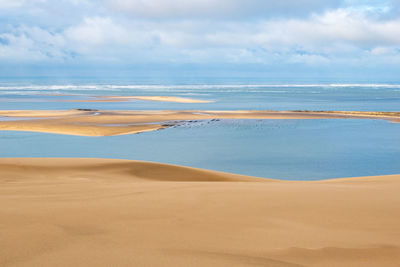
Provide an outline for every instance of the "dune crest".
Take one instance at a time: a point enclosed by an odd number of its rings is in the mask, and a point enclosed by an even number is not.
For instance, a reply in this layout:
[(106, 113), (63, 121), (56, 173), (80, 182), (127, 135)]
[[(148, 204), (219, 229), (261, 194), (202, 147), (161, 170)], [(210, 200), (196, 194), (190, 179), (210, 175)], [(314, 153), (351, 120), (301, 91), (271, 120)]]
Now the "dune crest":
[[(115, 179), (128, 179), (132, 181), (145, 182), (143, 181), (187, 182), (265, 182), (269, 179), (257, 178), (247, 176), (195, 168), (186, 167), (168, 164), (128, 160), (96, 159), (79, 159), (57, 158), (48, 159), (34, 158), (6, 158), (0, 160), (0, 173), (2, 174), (0, 180), (9, 177), (19, 177), (19, 179), (36, 179), (45, 176), (50, 176), (62, 178), (84, 176), (90, 179), (111, 179), (110, 174)], [(22, 169), (27, 172), (21, 172)]]
[(0, 237), (1, 243), (0, 266), (348, 266), (400, 266), (400, 240), (397, 234), (400, 230), (400, 175), (340, 179), (312, 182), (294, 182), (263, 179), (157, 163), (123, 160), (89, 159), (48, 159), (10, 158), (0, 160)]

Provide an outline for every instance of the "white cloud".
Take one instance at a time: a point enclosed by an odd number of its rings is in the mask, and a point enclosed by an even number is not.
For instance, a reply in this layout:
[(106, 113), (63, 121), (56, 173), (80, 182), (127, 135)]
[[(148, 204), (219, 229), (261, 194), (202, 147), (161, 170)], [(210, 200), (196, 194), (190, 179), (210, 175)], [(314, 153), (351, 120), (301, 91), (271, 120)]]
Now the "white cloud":
[(95, 45), (99, 45), (112, 42), (120, 43), (124, 42), (128, 34), (125, 29), (117, 25), (109, 18), (93, 17), (95, 18), (85, 18), (82, 24), (69, 28), (65, 31), (65, 35), (70, 39), (75, 42), (82, 43), (88, 46)]
[(384, 56), (399, 55), (400, 50), (392, 47), (383, 47), (379, 46), (374, 48), (373, 48), (370, 53), (375, 56)]
[(155, 33), (157, 28), (147, 27), (141, 23), (136, 23), (122, 24), (115, 22), (109, 17), (102, 18), (100, 17), (93, 17), (89, 18), (85, 18), (82, 23), (67, 29), (62, 33), (68, 43), (68, 47), (77, 53), (86, 57), (93, 57), (97, 59), (106, 58), (107, 60), (122, 61), (132, 59), (132, 55), (139, 55), (141, 50), (147, 50), (153, 47), (159, 42), (161, 34)]
[(284, 20), (264, 23), (265, 31), (260, 31), (258, 37), (258, 41), (267, 45), (282, 45), (286, 47), (298, 46), (305, 49), (316, 49), (329, 52), (333, 48), (338, 48), (338, 46), (354, 46), (360, 49), (369, 49), (379, 45), (400, 46), (400, 20), (385, 21), (375, 20), (370, 20), (362, 14), (340, 10), (331, 11), (321, 15), (315, 15), (306, 20)]
[(0, 34), (0, 52), (0, 58), (5, 61), (24, 62), (28, 61), (31, 62), (46, 60), (52, 60), (59, 61), (64, 59), (68, 56), (65, 51), (65, 41), (63, 35), (52, 33), (37, 27), (29, 27), (22, 26), (12, 30), (12, 32)]
[[(297, 1), (262, 1), (256, 0), (244, 1), (234, 0), (228, 1), (194, 0), (190, 1), (168, 0), (128, 1), (113, 1), (114, 8), (125, 8), (129, 14), (136, 15), (127, 17), (116, 15), (103, 10), (104, 14), (94, 14), (85, 16), (65, 27), (57, 28), (19, 25), (10, 27), (0, 33), (0, 57), (3, 61), (22, 60), (30, 61), (47, 60), (69, 60), (110, 61), (123, 63), (148, 62), (177, 62), (188, 63), (192, 62), (213, 63), (270, 63), (281, 62), (317, 65), (322, 65), (332, 62), (355, 62), (371, 58), (385, 60), (389, 57), (399, 58), (400, 36), (400, 18), (383, 19), (371, 16), (365, 9), (349, 8), (336, 8), (306, 16), (280, 17), (258, 17), (258, 14), (267, 14), (273, 10), (280, 12), (283, 3), (294, 3)], [(303, 11), (323, 10), (322, 1), (303, 0), (296, 3), (307, 4)], [(80, 7), (94, 4), (88, 0), (73, 0), (72, 4)], [(201, 19), (201, 16), (221, 14), (222, 11), (226, 19)], [(233, 19), (234, 16), (247, 16), (254, 13), (256, 19)], [(220, 4), (226, 4), (225, 11), (220, 8)], [(185, 12), (194, 18), (183, 17)], [(267, 6), (271, 9), (266, 11), (262, 8)], [(331, 1), (333, 6), (338, 1)], [(0, 0), (0, 5), (6, 0)]]

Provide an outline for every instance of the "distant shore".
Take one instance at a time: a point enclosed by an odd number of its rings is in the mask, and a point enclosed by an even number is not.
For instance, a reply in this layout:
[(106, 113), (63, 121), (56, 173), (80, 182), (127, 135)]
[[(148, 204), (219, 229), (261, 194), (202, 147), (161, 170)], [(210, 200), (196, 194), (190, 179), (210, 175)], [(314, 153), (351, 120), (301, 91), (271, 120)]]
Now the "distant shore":
[(16, 120), (0, 121), (0, 130), (23, 131), (27, 131), (75, 135), (88, 136), (107, 136), (129, 134), (158, 130), (174, 126), (183, 121), (198, 120), (227, 119), (379, 119), (388, 120), (395, 123), (400, 123), (400, 112), (370, 112), (348, 111), (220, 111), (198, 110), (174, 111), (141, 111), (137, 110), (127, 111), (115, 111), (84, 109), (77, 109), (73, 110), (0, 110), (0, 115), (10, 119), (15, 118)]
[[(190, 104), (199, 103), (211, 103), (215, 101), (189, 98), (185, 97), (162, 96), (87, 96), (87, 99), (76, 99), (62, 100), (58, 99), (53, 101), (62, 102), (124, 102), (133, 100), (154, 101), (166, 102), (183, 103), (192, 103)], [(73, 96), (75, 95), (53, 94), (46, 94), (48, 95), (61, 97), (66, 96)]]
[(400, 230), (400, 175), (339, 179), (311, 182), (272, 180), (157, 163), (123, 160), (89, 159), (53, 159), (9, 158), (0, 160), (0, 214), (1, 220), (0, 235), (1, 241), (0, 266), (165, 266), (222, 266), (398, 266), (400, 262), (400, 240), (397, 234)]

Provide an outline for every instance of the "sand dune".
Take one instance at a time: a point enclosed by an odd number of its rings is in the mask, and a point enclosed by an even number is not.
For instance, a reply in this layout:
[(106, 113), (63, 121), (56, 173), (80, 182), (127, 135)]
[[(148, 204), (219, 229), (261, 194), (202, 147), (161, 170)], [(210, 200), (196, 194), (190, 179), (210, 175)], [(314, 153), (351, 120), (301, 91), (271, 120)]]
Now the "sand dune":
[(26, 118), (26, 120), (4, 121), (0, 121), (0, 130), (28, 131), (89, 136), (105, 136), (138, 133), (148, 131), (158, 130), (179, 124), (183, 121), (196, 120), (227, 119), (349, 119), (353, 118), (374, 119), (383, 119), (398, 122), (400, 121), (400, 113), (392, 112), (379, 112), (379, 114), (370, 112), (326, 112), (322, 111), (316, 112), (294, 111), (104, 111), (85, 109), (72, 110), (26, 111), (19, 110), (5, 111), (0, 111), (0, 116), (6, 116), (10, 118)]
[(400, 175), (341, 179), (313, 182), (293, 182), (272, 180), (155, 163), (120, 160), (76, 159), (0, 159), (0, 266), (400, 266)]

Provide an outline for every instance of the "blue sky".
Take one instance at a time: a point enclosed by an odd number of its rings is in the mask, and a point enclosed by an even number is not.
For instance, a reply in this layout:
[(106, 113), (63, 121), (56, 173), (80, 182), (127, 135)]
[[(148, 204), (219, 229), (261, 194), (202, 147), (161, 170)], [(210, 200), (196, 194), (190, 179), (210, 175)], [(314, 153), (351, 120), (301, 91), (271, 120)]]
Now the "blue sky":
[(257, 73), (263, 75), (314, 77), (320, 75), (332, 78), (345, 76), (360, 79), (397, 80), (400, 73), (400, 0), (377, 1), (345, 0), (245, 0), (55, 0), (0, 0), (0, 71), (5, 75), (35, 75), (47, 73), (88, 74), (130, 71), (146, 72), (150, 70), (169, 71), (179, 73), (185, 69), (199, 74), (238, 73)]

